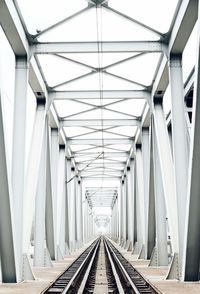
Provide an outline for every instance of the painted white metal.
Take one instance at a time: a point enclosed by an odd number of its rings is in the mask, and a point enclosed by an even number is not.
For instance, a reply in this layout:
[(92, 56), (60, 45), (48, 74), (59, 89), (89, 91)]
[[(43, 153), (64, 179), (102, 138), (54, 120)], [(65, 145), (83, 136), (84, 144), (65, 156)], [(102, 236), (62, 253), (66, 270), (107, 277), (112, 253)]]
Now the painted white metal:
[[(156, 225), (156, 238), (157, 260), (157, 265), (160, 266), (164, 266), (168, 265), (168, 258), (167, 237), (167, 223), (166, 216), (167, 218), (166, 211), (165, 200), (162, 181), (160, 164), (159, 160), (157, 144), (155, 138), (154, 133), (153, 135), (153, 157), (154, 181), (155, 203)], [(152, 130), (153, 132), (153, 127)]]
[(9, 177), (10, 173), (8, 169), (8, 162), (6, 148), (5, 136), (3, 120), (2, 96), (0, 92), (0, 139), (1, 143), (0, 146), (0, 163), (1, 161), (0, 170), (0, 187), (1, 185), (0, 194), (0, 245), (1, 270), (2, 282), (9, 283), (15, 283), (19, 277), (17, 277), (17, 272), (15, 251), (16, 249), (14, 243), (14, 238), (16, 238), (15, 233), (13, 230), (14, 221), (13, 217), (14, 217), (12, 209), (12, 191), (11, 182)]
[(179, 235), (179, 249), (180, 263), (182, 259), (183, 249), (183, 243), (185, 228), (186, 202), (187, 195), (188, 177), (188, 158), (189, 154), (187, 138), (187, 131), (185, 111), (184, 98), (183, 87), (182, 64), (182, 59), (180, 55), (171, 55), (169, 62), (169, 71), (171, 92), (172, 114), (172, 132), (173, 154), (174, 164), (175, 168), (176, 186), (177, 201), (178, 213)]
[[(34, 129), (34, 133), (35, 139), (31, 147), (31, 151), (28, 165), (27, 180), (25, 184), (24, 213), (24, 248), (23, 252), (27, 253), (30, 237), (30, 230), (33, 216), (34, 206), (33, 204), (36, 193), (38, 182), (42, 151), (42, 144), (44, 137), (44, 131), (43, 120), (40, 118), (40, 123), (36, 122)], [(176, 239), (177, 227), (177, 209), (174, 205), (175, 198), (174, 189), (174, 181), (173, 164), (169, 152), (169, 146), (164, 147), (163, 138), (166, 143), (166, 132), (162, 132), (164, 124), (164, 116), (159, 120), (159, 112), (156, 116), (156, 140), (158, 147), (158, 156), (162, 178), (163, 188), (168, 210), (170, 211), (169, 220), (171, 224), (170, 230), (172, 233), (175, 253), (178, 247), (178, 243)], [(29, 47), (27, 37), (15, 6), (14, 2), (10, 0), (2, 0), (0, 3), (0, 13), (1, 25), (9, 41), (14, 52), (19, 60), (19, 56), (27, 56), (29, 52)], [(194, 25), (197, 18), (197, 11), (198, 1), (194, 0), (185, 0), (180, 2), (180, 7), (173, 25), (172, 31), (169, 42), (169, 53), (182, 53)], [(152, 52), (166, 52), (166, 46), (158, 42), (102, 42), (104, 52), (133, 52), (137, 51)], [(63, 43), (41, 44), (33, 45), (32, 49), (38, 48), (40, 54), (47, 52), (65, 52), (65, 50), (72, 52), (89, 52), (88, 49), (97, 52), (98, 47), (96, 42), (83, 43), (78, 42), (76, 43)], [(192, 246), (196, 244), (195, 237), (192, 238), (195, 232), (191, 222), (195, 219), (197, 225), (197, 216), (194, 212), (196, 208), (192, 206), (196, 199), (194, 191), (198, 185), (198, 181), (195, 175), (199, 174), (198, 169), (192, 161), (191, 166), (191, 173), (193, 177), (191, 179), (191, 200), (187, 208), (189, 212), (188, 225), (190, 235), (188, 235), (188, 247), (193, 240)], [(34, 56), (31, 61), (29, 80), (32, 88), (37, 97), (40, 96), (43, 98), (47, 96), (47, 91), (37, 66), (34, 65)], [(168, 81), (166, 62), (163, 57), (163, 61), (155, 78), (152, 97), (159, 90), (165, 91)], [(23, 115), (17, 122), (14, 127), (14, 141), (18, 147), (24, 138), (17, 135), (18, 131), (24, 135), (25, 122), (21, 129), (16, 125), (22, 122)], [(13, 168), (14, 179), (18, 177), (16, 170), (18, 160), (20, 162), (20, 166), (24, 166), (24, 155), (22, 151), (24, 147), (23, 145), (19, 152), (23, 156), (22, 161), (14, 155)], [(49, 164), (48, 169), (48, 186), (51, 200), (51, 178)], [(193, 160), (198, 162), (197, 151), (193, 143)], [(198, 143), (197, 129), (198, 115), (196, 115), (195, 136), (194, 141)], [(21, 181), (15, 183), (13, 186), (17, 185), (22, 188), (23, 170), (20, 176)], [(108, 144), (120, 144), (126, 141), (112, 141), (107, 141)], [(7, 173), (6, 164), (2, 148), (3, 160), (2, 171), (4, 167)], [(8, 223), (7, 227), (9, 227), (9, 203), (5, 202), (8, 214)], [(192, 272), (192, 268), (187, 268), (187, 273), (188, 277)], [(90, 144), (99, 144), (99, 141), (90, 141)], [(197, 249), (193, 251), (193, 259), (198, 252)], [(75, 95), (75, 93), (65, 93), (65, 99), (68, 95)], [(169, 160), (169, 169), (167, 172), (167, 157)], [(115, 162), (114, 165), (119, 165), (124, 166), (124, 164)], [(177, 167), (176, 160), (176, 155), (174, 151), (175, 159), (175, 168)], [(140, 98), (140, 93), (132, 93)], [(119, 94), (113, 93), (119, 97), (123, 94), (118, 92)], [(87, 95), (98, 95), (95, 93), (90, 93)], [(5, 175), (5, 183), (9, 182)], [(13, 192), (19, 193), (15, 187)], [(90, 218), (90, 223), (93, 223), (91, 215)], [(108, 96), (114, 94), (109, 91)], [(186, 160), (182, 152), (179, 153)], [(187, 255), (187, 262), (191, 259)], [(90, 237), (93, 232), (91, 227)], [(178, 110), (177, 105), (173, 109)], [(179, 126), (175, 122), (173, 126)], [(176, 168), (176, 174), (178, 178), (177, 168)], [(131, 93), (126, 93), (128, 97)], [(11, 196), (11, 192), (6, 194)], [(22, 205), (22, 200), (18, 204)], [(175, 212), (171, 209), (175, 207)], [(52, 220), (55, 215), (51, 215)], [(8, 234), (12, 231), (8, 229)], [(198, 102), (196, 111), (198, 111)], [(120, 125), (124, 123), (119, 121)], [(175, 135), (176, 140), (179, 137)], [(82, 145), (83, 141), (78, 143)], [(21, 87), (20, 83), (16, 83)], [(17, 151), (17, 147), (13, 153)], [(112, 178), (110, 175), (106, 177)], [(25, 87), (28, 87), (26, 82)], [(161, 121), (161, 128), (159, 125)], [(176, 150), (178, 154), (178, 148)], [(172, 178), (172, 184), (170, 181)], [(174, 230), (172, 230), (174, 224)], [(54, 182), (53, 187), (55, 188)]]
[(84, 229), (85, 227), (84, 233), (85, 231), (84, 239), (84, 243), (87, 243), (88, 241), (88, 203), (86, 198), (85, 197), (84, 206)]
[(73, 225), (73, 221), (72, 200), (72, 181), (69, 180), (72, 178), (71, 165), (71, 160), (69, 159), (67, 159), (66, 165), (67, 173), (67, 177), (66, 181), (67, 187), (67, 192), (68, 206), (68, 210), (69, 228), (69, 248), (70, 252), (72, 252), (74, 248), (73, 247), (73, 240), (74, 240), (73, 236), (74, 232)]
[(146, 241), (145, 226), (145, 213), (144, 209), (145, 205), (144, 190), (144, 173), (143, 169), (142, 150), (140, 145), (138, 146), (136, 146), (136, 163), (137, 183), (137, 208), (138, 212), (137, 213), (139, 218), (137, 223), (138, 229), (138, 238), (139, 246), (140, 246), (144, 245)]
[[(54, 228), (54, 232), (56, 239), (57, 237), (57, 229), (58, 219), (57, 213), (58, 193), (58, 174), (59, 154), (59, 136), (58, 129), (56, 128), (51, 128), (51, 178), (52, 190), (53, 210)], [(57, 244), (56, 240), (55, 239), (55, 244)], [(55, 252), (56, 254), (56, 258), (57, 256), (57, 252)]]
[[(182, 278), (186, 281), (195, 281), (199, 280), (200, 249), (200, 237), (199, 233), (200, 215), (199, 213), (200, 201), (199, 193), (200, 189), (200, 183), (199, 179), (200, 169), (199, 153), (200, 135), (199, 127), (200, 123), (200, 103), (199, 99), (200, 91), (200, 74), (199, 70), (200, 62), (200, 37), (199, 33), (200, 23), (200, 19), (198, 19), (197, 33), (197, 52), (195, 70), (194, 90), (193, 101), (193, 110), (191, 136), (190, 154), (189, 163), (188, 191), (187, 202), (186, 215), (185, 220), (186, 218), (186, 232), (184, 238), (184, 255), (182, 273), (183, 273)], [(200, 6), (198, 9), (198, 16), (200, 13)]]
[(34, 266), (42, 267), (45, 266), (45, 241), (46, 237), (45, 232), (45, 223), (46, 201), (46, 160), (47, 138), (47, 134), (45, 133), (43, 137), (43, 139), (41, 155), (39, 171), (39, 176), (38, 180), (36, 197), (35, 202), (35, 211), (34, 232)]
[(25, 180), (24, 201), (24, 208), (23, 213), (24, 211), (23, 222), (23, 253), (27, 253), (29, 249), (32, 221), (33, 217), (34, 205), (37, 188), (39, 172), (39, 167), (41, 158), (42, 144), (45, 131), (45, 120), (46, 116), (45, 105), (39, 104), (37, 107), (35, 118), (34, 127), (32, 137), (29, 154), (29, 159), (26, 174)]
[(65, 195), (66, 199), (65, 202), (65, 236), (66, 254), (67, 256), (70, 252), (70, 219), (69, 198), (69, 191), (67, 182), (68, 172), (68, 161), (70, 160), (65, 157)]
[(168, 217), (169, 217), (169, 226), (171, 237), (173, 253), (178, 253), (179, 251), (178, 225), (177, 201), (176, 196), (175, 176), (170, 144), (166, 124), (165, 118), (162, 106), (160, 103), (154, 105), (154, 119), (155, 135), (158, 148), (158, 153), (161, 171), (163, 187)]
[[(50, 91), (49, 94), (49, 100), (53, 101), (54, 100), (62, 100), (75, 99), (73, 100), (79, 99), (83, 99), (87, 100), (94, 99), (99, 99), (100, 95), (99, 91)], [(150, 100), (150, 92), (149, 92), (145, 90), (111, 90), (104, 90), (104, 99), (143, 99)]]
[(61, 144), (59, 151), (59, 161), (57, 179), (58, 184), (57, 189), (57, 214), (58, 218), (57, 227), (57, 244), (63, 256), (65, 255), (65, 229), (66, 205), (65, 185), (65, 146)]
[[(122, 157), (126, 156), (125, 157), (129, 155), (129, 152), (123, 151), (125, 152), (105, 152), (104, 150), (104, 158), (117, 157)], [(89, 157), (87, 156), (94, 158), (96, 158), (95, 153), (96, 152), (74, 152), (76, 153), (72, 153), (71, 158), (75, 158), (75, 160), (78, 156), (79, 158), (82, 157)], [(107, 168), (105, 167), (104, 167), (105, 169)], [(88, 168), (87, 170), (89, 170)]]
[(46, 224), (46, 245), (50, 255), (51, 259), (54, 260), (56, 259), (56, 236), (54, 230), (54, 223), (53, 202), (52, 187), (51, 166), (51, 160), (50, 139), (50, 129), (47, 123), (45, 130), (47, 134), (47, 138), (46, 167), (46, 220), (45, 218)]
[(185, 0), (180, 2), (180, 7), (176, 16), (175, 23), (174, 23), (171, 35), (169, 42), (169, 53), (171, 53), (175, 54), (183, 52), (183, 51), (191, 33), (194, 26), (196, 22), (198, 13), (198, 1), (194, 0)]
[(80, 239), (81, 245), (83, 245), (84, 237), (84, 221), (83, 206), (83, 194), (82, 179), (80, 179), (80, 189), (79, 187), (80, 191), (80, 227), (81, 225), (80, 234)]
[(79, 247), (82, 246), (83, 239), (82, 234), (83, 228), (82, 211), (82, 192), (81, 181), (78, 181), (77, 188), (76, 200), (77, 220), (77, 244)]
[(122, 188), (123, 184), (121, 181), (119, 192), (118, 198), (119, 200), (119, 241), (120, 245), (122, 244), (123, 234), (123, 203), (122, 196), (123, 198), (123, 193)]
[[(101, 124), (101, 120), (97, 120), (93, 119), (92, 120), (88, 119), (89, 120), (70, 119), (64, 119), (60, 121), (60, 127), (76, 127), (81, 126), (79, 127), (90, 126), (88, 127), (94, 126), (92, 127), (99, 126), (100, 128)], [(132, 118), (133, 119), (120, 119), (116, 120), (110, 119), (104, 119), (104, 127), (109, 126), (140, 126), (140, 121), (141, 120)]]
[(131, 220), (132, 226), (132, 233), (133, 238), (132, 243), (133, 241), (133, 246), (134, 246), (136, 239), (136, 183), (135, 168), (136, 170), (135, 158), (131, 158), (130, 161), (130, 167), (131, 177), (130, 175), (131, 181), (131, 186), (132, 204), (132, 211), (131, 215), (132, 221)]
[[(29, 83), (37, 99), (46, 99), (48, 103), (48, 92), (46, 86), (39, 68), (38, 67), (36, 60), (34, 56), (32, 56), (30, 64), (29, 73)], [(54, 115), (55, 110), (54, 109), (50, 109), (49, 115), (52, 119), (53, 118), (50, 123), (51, 125), (51, 127), (58, 127), (56, 115)], [(49, 102), (47, 108), (49, 109)]]
[[(185, 47), (187, 41), (191, 33), (197, 19), (198, 1), (194, 0), (185, 0), (180, 2), (180, 6), (178, 10), (173, 26), (172, 31), (169, 42), (168, 51), (168, 55), (172, 54), (182, 53)], [(161, 90), (162, 97), (169, 83), (167, 59), (164, 55), (162, 61), (158, 69), (152, 90), (152, 97), (156, 96)]]
[(143, 183), (144, 189), (144, 209), (145, 229), (145, 235), (146, 233), (145, 240), (145, 245), (146, 249), (145, 254), (147, 254), (147, 239), (148, 223), (148, 219), (149, 199), (149, 186), (150, 166), (150, 146), (149, 137), (150, 139), (149, 132), (149, 128), (143, 128), (142, 131), (142, 155), (143, 171), (143, 175), (144, 185)]
[(25, 56), (28, 54), (29, 50), (29, 46), (27, 38), (18, 13), (15, 6), (14, 1), (10, 0), (2, 0), (0, 3), (0, 12), (1, 26), (3, 29), (14, 52), (17, 56)]
[(25, 151), (26, 121), (26, 113), (27, 97), (28, 75), (28, 62), (26, 57), (16, 57), (15, 78), (15, 91), (14, 110), (13, 133), (13, 138), (12, 163), (12, 184), (14, 212), (15, 221), (16, 241), (16, 251), (18, 262), (17, 262), (19, 277), (22, 273), (22, 242), (23, 234), (22, 230), (23, 226), (23, 194), (24, 190), (25, 168)]
[[(70, 206), (71, 214), (71, 224), (72, 242), (72, 246), (73, 252), (76, 248), (76, 209), (75, 211), (76, 207), (76, 176), (71, 182), (71, 193), (70, 197), (71, 199), (71, 208)], [(74, 176), (74, 171), (71, 171), (71, 174), (73, 178)]]
[(89, 5), (86, 7), (63, 19), (50, 26), (39, 32), (35, 35), (34, 34), (34, 39), (36, 39), (42, 35), (50, 31), (67, 22), (87, 11), (91, 8), (93, 7), (93, 5)]
[[(31, 47), (31, 51), (35, 54), (40, 54), (61, 53), (98, 53), (98, 46), (96, 42), (58, 42), (60, 43), (48, 42), (49, 43), (42, 42), (44, 43), (33, 44)], [(165, 44), (163, 44), (159, 41), (135, 41), (121, 42), (114, 41), (112, 42), (101, 42), (101, 52), (111, 53), (140, 52), (164, 52), (166, 48)]]
[(131, 193), (133, 192), (132, 185), (132, 180), (133, 182), (131, 171), (132, 166), (130, 166), (127, 170), (127, 210), (128, 234), (128, 240), (130, 243), (130, 249), (132, 249), (133, 243), (133, 214), (134, 216), (133, 209), (133, 199), (134, 195)]
[(126, 20), (128, 20), (136, 24), (150, 32), (158, 36), (158, 37), (162, 37), (162, 34), (158, 31), (152, 28), (137, 20), (117, 10), (111, 7), (105, 3), (104, 5), (103, 3), (103, 7), (113, 13), (122, 17)]
[(146, 245), (146, 258), (149, 259), (152, 257), (152, 254), (154, 250), (156, 241), (156, 231), (155, 210), (155, 186), (154, 179), (156, 179), (156, 176), (154, 176), (154, 168), (153, 164), (154, 160), (153, 153), (153, 147), (152, 128), (152, 124), (149, 130), (150, 144), (150, 146), (149, 169), (149, 178), (148, 183), (149, 187), (148, 189), (149, 193), (147, 201), (148, 201), (147, 211), (147, 215), (146, 236), (147, 240)]
[[(102, 139), (69, 139), (68, 142), (69, 144), (74, 145), (96, 145), (101, 146), (102, 144)], [(133, 139), (125, 138), (116, 139), (112, 139), (108, 138), (110, 139), (104, 139), (104, 144), (106, 145), (123, 144), (128, 144), (133, 145)]]
[(78, 214), (77, 207), (78, 209), (77, 205), (78, 184), (78, 177), (76, 176), (73, 181), (74, 181), (74, 197), (73, 195), (74, 203), (74, 222), (75, 238), (75, 248), (78, 248), (78, 219), (77, 212)]
[(123, 244), (125, 247), (128, 236), (128, 231), (127, 233), (128, 228), (127, 217), (128, 216), (127, 213), (127, 197), (126, 190), (127, 192), (126, 182), (127, 180), (125, 176), (124, 179), (124, 185), (122, 187), (123, 191), (122, 195), (123, 209), (123, 216), (122, 214), (123, 220)]

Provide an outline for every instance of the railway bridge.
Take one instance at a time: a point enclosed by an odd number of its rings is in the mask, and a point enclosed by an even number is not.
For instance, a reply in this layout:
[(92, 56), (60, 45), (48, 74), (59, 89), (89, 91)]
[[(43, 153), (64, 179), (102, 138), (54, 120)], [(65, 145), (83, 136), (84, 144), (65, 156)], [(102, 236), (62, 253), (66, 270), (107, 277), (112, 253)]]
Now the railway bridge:
[(51, 293), (200, 293), (200, 98), (200, 9), (198, 0), (139, 1), (129, 0), (104, 0), (48, 1), (0, 0), (0, 294)]

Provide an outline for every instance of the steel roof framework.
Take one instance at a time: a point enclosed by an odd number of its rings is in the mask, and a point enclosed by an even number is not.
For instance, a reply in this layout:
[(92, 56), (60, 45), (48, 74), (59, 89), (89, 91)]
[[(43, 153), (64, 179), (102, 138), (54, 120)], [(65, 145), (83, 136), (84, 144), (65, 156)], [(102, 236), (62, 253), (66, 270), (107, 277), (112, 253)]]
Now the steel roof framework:
[[(155, 94), (159, 93), (159, 84), (156, 88), (156, 83), (159, 78), (159, 70), (163, 75), (166, 68), (168, 54), (171, 50), (166, 43), (167, 37), (158, 31), (137, 20), (130, 17), (119, 11), (109, 6), (109, 1), (96, 1), (90, 0), (87, 7), (39, 32), (35, 35), (29, 35), (29, 40), (31, 44), (31, 53), (34, 57), (42, 78), (47, 89), (49, 99), (48, 104), (49, 109), (55, 108), (60, 130), (62, 130), (67, 144), (67, 156), (71, 157), (78, 175), (85, 179), (122, 179), (130, 162), (131, 158), (135, 157), (135, 144), (140, 141), (141, 128), (145, 127), (144, 118), (148, 121), (151, 110), (151, 96)], [(121, 16), (125, 20), (136, 24), (157, 37), (157, 41), (131, 41), (105, 42), (99, 39), (98, 42), (81, 42), (78, 40), (75, 42), (41, 42), (40, 39), (47, 33), (94, 8), (107, 10), (115, 15)], [(147, 85), (140, 83), (133, 79), (129, 79), (121, 75), (109, 71), (117, 65), (129, 62), (151, 53), (161, 53), (157, 68), (153, 75), (151, 84)], [(88, 70), (87, 73), (73, 77), (50, 86), (47, 81), (43, 68), (38, 57), (46, 54), (51, 55), (61, 60), (67, 61), (80, 66)], [(61, 88), (96, 74), (100, 76), (102, 80), (105, 76), (112, 76), (116, 81), (124, 81), (130, 85), (142, 87), (139, 91), (126, 89), (123, 91), (114, 89), (107, 91), (100, 87), (99, 89), (85, 91), (58, 90)], [(62, 55), (68, 53), (82, 53), (90, 55), (92, 53), (102, 54), (103, 53), (131, 53), (134, 55), (127, 58), (123, 58), (106, 66), (92, 67), (89, 63), (81, 62), (75, 59)], [(56, 101), (69, 101), (69, 100), (89, 107), (89, 109), (77, 112), (75, 111), (69, 115), (59, 116), (56, 105)], [(129, 99), (143, 99), (145, 102), (142, 110), (139, 116), (132, 115), (128, 112), (122, 112), (118, 109)], [(87, 160), (84, 161), (81, 155), (81, 161), (77, 160), (78, 156), (78, 152), (72, 150), (73, 145), (79, 145), (81, 150), (85, 145), (91, 153), (87, 155)], [(122, 161), (116, 159), (116, 154), (109, 153), (109, 157), (107, 156), (108, 148), (112, 148), (116, 145), (123, 145), (128, 148), (128, 152), (116, 147), (117, 154), (127, 159)], [(125, 136), (117, 131), (118, 126), (136, 126), (135, 132)], [(65, 128), (81, 127), (84, 131), (76, 135), (69, 137)], [(99, 110), (101, 114), (99, 119), (78, 119), (83, 115), (92, 113)], [(110, 112), (111, 119), (103, 119), (103, 114), (106, 110)], [(111, 102), (102, 105), (102, 102), (107, 95)], [(96, 98), (100, 100), (100, 105), (96, 105), (92, 102)], [(122, 118), (112, 119), (112, 115), (125, 116)], [(118, 110), (111, 108), (117, 104)], [(165, 65), (163, 72), (162, 70), (163, 64)], [(160, 92), (163, 94), (166, 88)], [(90, 140), (87, 136), (93, 136)], [(113, 171), (113, 167), (119, 169)], [(101, 152), (96, 151), (102, 148)], [(173, 42), (168, 44), (172, 46)], [(117, 134), (118, 138), (114, 138)]]
[[(191, 204), (183, 205), (184, 201), (179, 195), (186, 195), (185, 183), (187, 179), (181, 183), (185, 175), (181, 176), (186, 166), (181, 169), (179, 163), (185, 164), (187, 156), (182, 156), (187, 152), (181, 148), (185, 145), (176, 141), (173, 156), (177, 159), (180, 153), (183, 160), (178, 162), (175, 159), (175, 180), (173, 176), (174, 168), (166, 127), (166, 123), (161, 104), (162, 99), (170, 80), (173, 95), (181, 97), (180, 86), (176, 88), (173, 82), (179, 75), (182, 54), (197, 19), (198, 9), (198, 1), (192, 0), (180, 1), (168, 32), (163, 35), (158, 31), (140, 22), (109, 6), (109, 1), (89, 1), (88, 7), (33, 35), (28, 32), (17, 4), (10, 0), (1, 0), (0, 5), (0, 13), (1, 25), (16, 57), (16, 77), (19, 85), (26, 87), (28, 79), (38, 103), (37, 122), (33, 133), (35, 140), (28, 165), (27, 180), (25, 184), (25, 191), (26, 197), (24, 207), (20, 206), (24, 203), (18, 197), (22, 191), (24, 178), (23, 171), (19, 182), (18, 167), (24, 165), (24, 152), (18, 156), (13, 156), (13, 174), (14, 178), (13, 193), (18, 196), (13, 199), (19, 200), (18, 211), (26, 210), (27, 223), (22, 224), (22, 217), (19, 219), (26, 233), (31, 231), (32, 209), (36, 192), (36, 176), (39, 172), (39, 156), (42, 152), (42, 147), (49, 138), (44, 139), (37, 134), (46, 130), (47, 125), (46, 116), (52, 129), (59, 131), (59, 139), (61, 154), (71, 160), (75, 170), (75, 175), (88, 178), (122, 178), (122, 187), (132, 158), (136, 158), (136, 168), (138, 177), (139, 193), (144, 196), (145, 191), (141, 190), (142, 184), (142, 159), (141, 146), (142, 134), (150, 124), (150, 119), (152, 112), (154, 119), (155, 143), (159, 156), (160, 166), (163, 183), (163, 192), (166, 202), (173, 252), (183, 254), (186, 249), (194, 245), (194, 250), (185, 255), (184, 268), (186, 279), (197, 278), (199, 267), (199, 262), (195, 257), (200, 251), (195, 245), (199, 243), (195, 236), (199, 222), (198, 214), (191, 209), (198, 201), (192, 187), (198, 188), (199, 181), (195, 175), (199, 175), (199, 167), (190, 159), (191, 173), (189, 180), (189, 193)], [(93, 8), (100, 9), (102, 8), (134, 23), (151, 33), (157, 36), (158, 41), (115, 41), (82, 42), (78, 40), (74, 42), (41, 42), (42, 36), (61, 25)], [(151, 84), (146, 84), (118, 73), (113, 73), (112, 69), (126, 62), (131, 62), (152, 53), (162, 54), (153, 75)], [(48, 84), (40, 58), (44, 55), (51, 55), (60, 60), (70, 62), (87, 70), (88, 73), (77, 75), (53, 85)], [(125, 58), (105, 66), (94, 67), (89, 64), (62, 55), (62, 54), (75, 54), (82, 53), (86, 54), (97, 53), (132, 53), (132, 57)], [(66, 90), (74, 83), (96, 75), (126, 83), (127, 89), (122, 90), (110, 89)], [(16, 108), (14, 132), (15, 150), (22, 150), (24, 136), (18, 131), (24, 129), (19, 113)], [(77, 106), (84, 105), (84, 110), (74, 112), (63, 116), (59, 115), (58, 106), (59, 101), (74, 101)], [(6, 206), (1, 208), (1, 215), (6, 211), (6, 218), (1, 222), (6, 224), (8, 234), (0, 239), (11, 247), (12, 228), (10, 224), (10, 205), (6, 201)], [(144, 100), (143, 109), (139, 115), (121, 109), (123, 104), (128, 101)], [(191, 87), (195, 79), (194, 90), (197, 98), (199, 91), (199, 71), (197, 66), (186, 83), (185, 91)], [(89, 116), (96, 111), (100, 113), (105, 112), (112, 114), (115, 118), (106, 118), (104, 123), (104, 119), (95, 117), (87, 119), (84, 115)], [(136, 131), (127, 135), (117, 132), (117, 127), (122, 125), (136, 127)], [(199, 142), (198, 132), (199, 116), (195, 115), (192, 140)], [(83, 127), (85, 132), (69, 136), (66, 127)], [(23, 105), (24, 94), (17, 87), (15, 95), (19, 105)], [(30, 234), (27, 233), (22, 243), (26, 253), (30, 238)], [(183, 234), (185, 215), (187, 215), (188, 236), (183, 239)], [(198, 149), (193, 143), (191, 151), (195, 159), (198, 164)], [(95, 103), (96, 99), (104, 98), (112, 101), (101, 105)], [(176, 133), (179, 125), (175, 119), (172, 124)], [(12, 198), (9, 189), (4, 189), (8, 199)], [(195, 97), (195, 114), (198, 110), (199, 102)], [(116, 153), (118, 153), (127, 160), (116, 159)], [(187, 267), (191, 259), (197, 267)], [(0, 128), (2, 139), (4, 133), (1, 119)], [(1, 149), (0, 154), (5, 159), (5, 150)], [(8, 188), (9, 185), (5, 177), (4, 185)], [(2, 167), (7, 175), (6, 163)], [(47, 157), (50, 158), (50, 150), (47, 148)], [(140, 90), (130, 89), (130, 87), (139, 87)], [(48, 181), (50, 177), (50, 172), (48, 167)], [(5, 244), (0, 244), (2, 248), (6, 248)], [(84, 161), (83, 152), (87, 153)], [(102, 132), (106, 138), (101, 139)], [(63, 91), (62, 86), (68, 86)], [(184, 116), (183, 110), (181, 116), (181, 120)], [(173, 135), (173, 140), (179, 136)], [(116, 103), (119, 109), (115, 109)], [(79, 162), (80, 153), (82, 158)], [(48, 206), (49, 212), (52, 207)], [(67, 146), (65, 151), (63, 145)], [(178, 200), (176, 204), (176, 193)], [(178, 152), (180, 147), (182, 152)], [(180, 213), (182, 208), (184, 213)], [(12, 253), (13, 248), (9, 248)]]

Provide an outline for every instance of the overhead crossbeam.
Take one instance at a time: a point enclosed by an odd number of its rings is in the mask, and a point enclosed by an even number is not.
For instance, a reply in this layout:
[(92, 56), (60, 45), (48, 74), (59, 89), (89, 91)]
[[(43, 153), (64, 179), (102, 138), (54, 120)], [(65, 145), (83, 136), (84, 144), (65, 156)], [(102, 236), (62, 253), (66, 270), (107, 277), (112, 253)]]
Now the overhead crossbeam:
[[(98, 53), (98, 42), (52, 42), (44, 43), (38, 43), (31, 45), (31, 51), (35, 54), (41, 54), (64, 53)], [(167, 48), (165, 44), (159, 41), (114, 41), (112, 42), (108, 41), (104, 42), (104, 40), (101, 44), (101, 53), (110, 53), (145, 52), (156, 52), (161, 53), (159, 52), (165, 53)]]
[(95, 197), (93, 198), (97, 197), (100, 197), (105, 198), (103, 197), (107, 198), (116, 196), (115, 193), (114, 195), (112, 191), (112, 193), (111, 192), (107, 193), (100, 193), (102, 194), (96, 193), (98, 194), (94, 193), (90, 195), (90, 194), (87, 196), (91, 197)]
[(106, 175), (96, 174), (92, 176), (84, 176), (84, 175), (80, 177), (82, 178), (86, 179), (84, 178), (93, 179), (103, 179), (101, 178), (105, 179), (103, 178), (110, 179), (121, 179), (121, 177), (120, 176)]
[[(102, 121), (97, 119), (88, 119), (90, 120), (82, 119), (76, 119), (72, 120), (68, 119), (64, 119), (60, 121), (60, 127), (79, 127), (94, 126), (101, 127), (102, 125)], [(103, 122), (103, 126), (114, 126), (118, 127), (123, 126), (135, 126), (139, 127), (140, 125), (140, 120), (138, 119), (134, 119), (134, 118), (132, 119), (104, 119)]]
[[(115, 167), (123, 169), (125, 167), (125, 163), (113, 162), (106, 162), (106, 166), (109, 167)], [(91, 162), (90, 167), (96, 167), (96, 168), (104, 166), (103, 165), (103, 163), (94, 163), (96, 162), (92, 163)], [(76, 163), (77, 168), (79, 169), (85, 166), (85, 164), (80, 163)]]
[(93, 201), (104, 200), (110, 201), (117, 198), (116, 197), (116, 196), (112, 194), (113, 195), (106, 195), (108, 196), (104, 195), (106, 196), (101, 195), (93, 196), (88, 195), (87, 198), (93, 200)]
[[(49, 99), (52, 100), (56, 100), (85, 99), (100, 99), (100, 92), (99, 90), (93, 91), (51, 91), (50, 89), (49, 95)], [(104, 89), (103, 94), (104, 99), (144, 99), (149, 100), (150, 98), (150, 92), (149, 92), (145, 90), (105, 90)]]
[[(125, 151), (123, 152), (104, 152), (104, 158), (117, 157), (122, 157), (130, 155), (128, 154), (130, 153)], [(95, 158), (96, 157), (96, 153), (94, 149), (94, 152), (88, 152), (78, 153), (80, 152), (76, 153), (72, 153), (71, 157), (76, 159), (78, 157), (89, 157), (87, 156), (91, 157), (90, 156)]]
[(99, 191), (113, 191), (117, 192), (117, 188), (116, 187), (112, 187), (108, 186), (110, 187), (87, 187), (85, 188), (86, 192), (87, 194), (87, 192), (91, 192), (92, 191), (93, 192), (98, 190)]
[(85, 194), (91, 197), (100, 197), (98, 196), (105, 197), (112, 197), (118, 195), (116, 193), (112, 191), (112, 192), (99, 193), (97, 192), (92, 192)]

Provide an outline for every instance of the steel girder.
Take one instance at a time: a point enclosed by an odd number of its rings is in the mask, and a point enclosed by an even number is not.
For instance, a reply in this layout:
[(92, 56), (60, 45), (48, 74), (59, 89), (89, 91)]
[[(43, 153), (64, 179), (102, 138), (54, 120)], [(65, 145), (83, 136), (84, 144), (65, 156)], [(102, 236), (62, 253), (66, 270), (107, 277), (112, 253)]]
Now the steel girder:
[[(46, 43), (41, 43), (37, 43), (32, 45), (30, 50), (35, 54), (41, 54), (64, 53), (98, 53), (98, 49), (97, 42), (60, 42), (54, 43), (50, 42)], [(108, 53), (112, 53), (116, 52), (120, 53), (131, 52), (165, 52), (167, 47), (159, 41), (139, 41), (117, 42), (101, 42), (102, 52)]]

